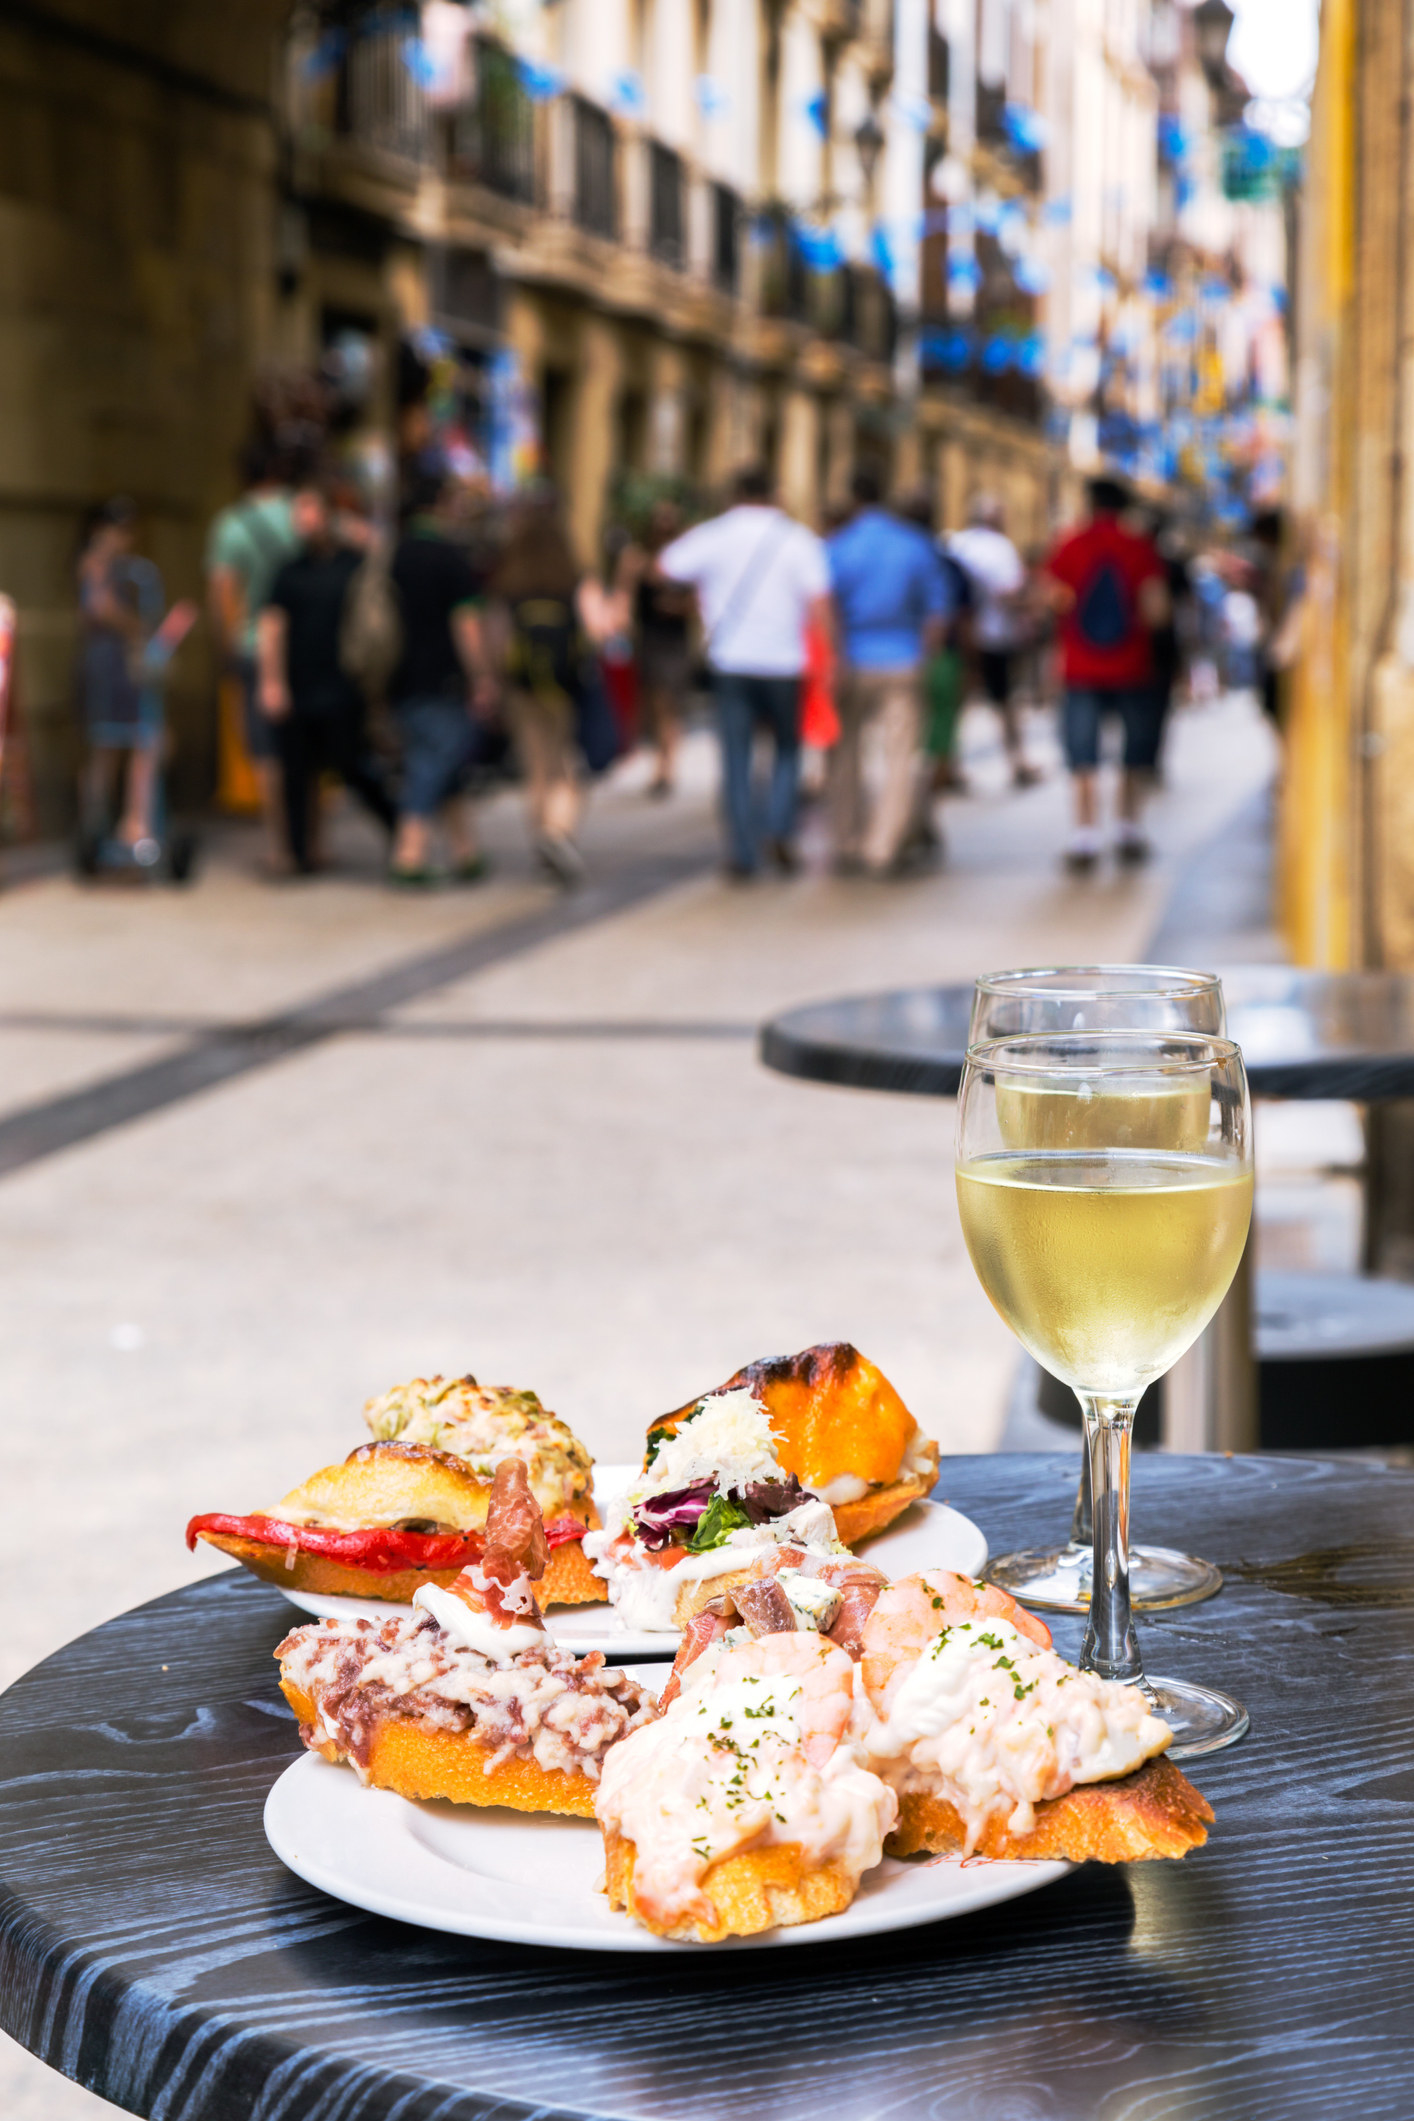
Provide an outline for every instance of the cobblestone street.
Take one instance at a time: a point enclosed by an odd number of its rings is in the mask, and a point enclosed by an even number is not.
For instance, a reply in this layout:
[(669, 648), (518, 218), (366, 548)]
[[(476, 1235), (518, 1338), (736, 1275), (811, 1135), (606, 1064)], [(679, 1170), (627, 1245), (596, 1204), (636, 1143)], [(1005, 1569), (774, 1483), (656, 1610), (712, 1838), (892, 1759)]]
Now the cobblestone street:
[[(647, 1421), (759, 1355), (848, 1336), (881, 1365), (947, 1452), (995, 1445), (1017, 1356), (965, 1259), (952, 1195), (950, 1106), (805, 1086), (764, 1072), (753, 1047), (760, 1018), (793, 1002), (912, 981), (964, 980), (993, 965), (1141, 957), (1169, 915), (1176, 885), (1271, 775), (1270, 734), (1245, 696), (1179, 715), (1153, 827), (1163, 855), (1149, 870), (1065, 879), (1057, 862), (1068, 820), (1063, 777), (1013, 795), (986, 715), (970, 717), (964, 737), (977, 793), (947, 804), (948, 864), (936, 877), (894, 886), (836, 881), (820, 873), (736, 890), (716, 874), (715, 759), (705, 734), (690, 741), (683, 792), (671, 806), (646, 803), (640, 762), (596, 792), (584, 841), (592, 884), (569, 899), (532, 880), (515, 794), (491, 805), (487, 834), (497, 873), (479, 892), (394, 898), (377, 881), (373, 842), (348, 823), (343, 873), (295, 888), (262, 884), (245, 831), (217, 836), (193, 890), (82, 891), (61, 873), (14, 880), (0, 898), (0, 1361), (15, 1469), (5, 1487), (3, 1684), (77, 1632), (224, 1561), (181, 1544), (191, 1512), (263, 1506), (360, 1440), (363, 1400), (409, 1374), (458, 1369), (533, 1387), (606, 1459), (636, 1454)], [(59, 2121), (100, 2103), (7, 2046), (0, 2060), (0, 2109), (9, 2121)]]

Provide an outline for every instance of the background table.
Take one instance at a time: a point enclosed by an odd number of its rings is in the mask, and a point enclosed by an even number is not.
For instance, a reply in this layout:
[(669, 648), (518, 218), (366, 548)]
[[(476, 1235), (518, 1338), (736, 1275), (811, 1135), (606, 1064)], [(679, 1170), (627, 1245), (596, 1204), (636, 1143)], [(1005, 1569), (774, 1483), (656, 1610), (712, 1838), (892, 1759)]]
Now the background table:
[[(1241, 1044), (1253, 1095), (1287, 1099), (1346, 1099), (1367, 1102), (1414, 1098), (1414, 978), (1376, 972), (1336, 974), (1257, 966), (1223, 971), (1230, 1035)], [(955, 1096), (961, 1076), (973, 988), (962, 985), (898, 990), (813, 1004), (782, 1013), (763, 1028), (760, 1053), (767, 1065), (786, 1074), (859, 1088), (938, 1096)]]
[[(1169, 1448), (1252, 1450), (1262, 1441), (1301, 1447), (1402, 1442), (1414, 1435), (1408, 1410), (1414, 1395), (1414, 1290), (1389, 1281), (1373, 1289), (1365, 1277), (1310, 1276), (1295, 1310), (1311, 1315), (1310, 1355), (1370, 1365), (1368, 1376), (1338, 1368), (1312, 1366), (1308, 1389), (1285, 1365), (1264, 1383), (1260, 1406), (1256, 1354), (1265, 1291), (1252, 1288), (1250, 1247), (1228, 1295), (1205, 1332), (1162, 1382), (1162, 1435)], [(1384, 972), (1331, 974), (1257, 965), (1222, 972), (1230, 1034), (1241, 1045), (1253, 1096), (1286, 1100), (1352, 1099), (1367, 1106), (1366, 1266), (1414, 1277), (1414, 978)], [(959, 985), (898, 990), (813, 1004), (785, 1012), (762, 1027), (760, 1057), (777, 1072), (847, 1087), (940, 1097), (956, 1095), (964, 1060), (973, 988)], [(1334, 1396), (1362, 1408), (1363, 1426), (1351, 1427), (1321, 1413)], [(1278, 1312), (1292, 1312), (1293, 1276), (1272, 1296)], [(1152, 1417), (1142, 1408), (1138, 1434), (1147, 1440)], [(1058, 1405), (1069, 1408), (1071, 1394), (1056, 1387)]]
[[(125, 1616), (64, 1649), (0, 1699), (0, 2013), (6, 2030), (50, 2063), (135, 2112), (169, 2121), (509, 2121), (611, 2115), (618, 2121), (870, 2121), (883, 2114), (965, 2121), (1091, 2121), (1098, 2112), (1208, 2121), (1407, 2117), (1411, 2109), (1414, 1817), (1414, 1472), (1298, 1460), (1152, 1458), (1135, 1465), (1136, 1515), (1147, 1534), (1213, 1554), (1228, 1580), (1218, 1599), (1145, 1626), (1153, 1666), (1233, 1688), (1253, 1711), (1250, 1738), (1193, 1769), (1219, 1816), (1209, 1845), (1181, 1863), (1083, 1869), (1029, 1898), (951, 1923), (847, 1946), (655, 1957), (557, 1953), (447, 1938), (358, 1913), (302, 1884), (270, 1855), (259, 1824), (265, 1792), (298, 1749), (269, 1653), (297, 1614), (241, 1571), (211, 1578)], [(1064, 1530), (1074, 1461), (1024, 1457), (947, 1460), (938, 1492), (977, 1517), (998, 1551)], [(1062, 1623), (1057, 1639), (1073, 1651), (1080, 1623)]]

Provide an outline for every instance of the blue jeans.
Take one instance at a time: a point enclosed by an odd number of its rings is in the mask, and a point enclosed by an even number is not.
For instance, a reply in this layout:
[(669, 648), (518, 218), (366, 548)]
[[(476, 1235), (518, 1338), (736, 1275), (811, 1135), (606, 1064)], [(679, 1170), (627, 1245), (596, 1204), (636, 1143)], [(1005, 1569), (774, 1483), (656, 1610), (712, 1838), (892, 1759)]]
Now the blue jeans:
[(459, 791), (476, 756), (477, 732), (463, 698), (424, 697), (395, 701), (393, 711), (403, 748), (403, 781), (399, 814), (422, 818), (433, 817), (448, 798)]
[[(712, 679), (723, 765), (723, 812), (732, 865), (747, 872), (758, 867), (762, 833), (771, 840), (789, 841), (795, 828), (800, 762), (799, 712), (800, 680), (796, 677), (776, 677), (713, 671)], [(753, 736), (757, 725), (764, 727), (772, 738), (773, 756), (762, 816), (752, 778)]]

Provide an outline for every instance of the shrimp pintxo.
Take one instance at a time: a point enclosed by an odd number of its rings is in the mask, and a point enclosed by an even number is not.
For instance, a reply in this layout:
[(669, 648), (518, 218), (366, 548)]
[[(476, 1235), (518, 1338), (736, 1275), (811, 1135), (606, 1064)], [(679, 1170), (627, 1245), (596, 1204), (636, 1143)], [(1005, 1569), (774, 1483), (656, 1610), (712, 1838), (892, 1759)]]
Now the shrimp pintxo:
[(1139, 1689), (1075, 1669), (1050, 1648), (1049, 1630), (1002, 1592), (941, 1570), (905, 1578), (881, 1593), (864, 1627), (858, 1731), (864, 1757), (900, 1796), (900, 1819), (888, 1849), (899, 1856), (924, 1850), (1111, 1861), (1182, 1854), (1205, 1841), (1212, 1810), (1163, 1753), (1173, 1738)]
[(855, 1711), (856, 1669), (844, 1651), (815, 1633), (792, 1630), (731, 1647), (720, 1644), (698, 1659), (661, 1719), (630, 1734), (606, 1759), (596, 1802), (606, 1853), (606, 1888), (612, 1907), (624, 1908), (654, 1934), (707, 1941), (820, 1919), (850, 1905), (862, 1874), (879, 1862), (898, 1802), (882, 1779), (862, 1764), (849, 1732)]

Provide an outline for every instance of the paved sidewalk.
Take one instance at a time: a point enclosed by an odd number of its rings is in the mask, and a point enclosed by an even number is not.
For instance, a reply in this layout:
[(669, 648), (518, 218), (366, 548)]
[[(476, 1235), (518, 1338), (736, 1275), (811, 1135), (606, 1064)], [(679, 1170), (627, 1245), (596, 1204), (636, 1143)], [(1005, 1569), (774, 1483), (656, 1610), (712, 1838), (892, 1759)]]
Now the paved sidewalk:
[[(16, 1464), (4, 1492), (2, 1684), (70, 1636), (215, 1564), (185, 1553), (180, 1530), (194, 1510), (260, 1507), (361, 1439), (361, 1403), (399, 1377), (441, 1368), (534, 1386), (605, 1459), (636, 1454), (648, 1420), (754, 1356), (848, 1336), (882, 1364), (947, 1451), (989, 1448), (999, 1436), (1017, 1352), (971, 1275), (958, 1228), (950, 1172), (952, 1106), (809, 1086), (767, 1075), (754, 1058), (755, 1024), (788, 1003), (901, 982), (968, 979), (992, 964), (1136, 957), (1160, 925), (1173, 879), (1270, 776), (1270, 737), (1250, 703), (1236, 700), (1179, 716), (1154, 826), (1164, 857), (1145, 872), (1068, 880), (1057, 866), (1067, 824), (1064, 781), (1010, 793), (987, 716), (969, 716), (965, 737), (980, 792), (947, 805), (948, 867), (913, 884), (842, 883), (818, 873), (736, 889), (717, 877), (711, 745), (689, 743), (684, 793), (670, 806), (645, 802), (641, 762), (595, 793), (585, 839), (596, 883), (568, 902), (531, 876), (515, 798), (498, 800), (487, 822), (497, 878), (478, 892), (395, 898), (377, 884), (373, 843), (349, 825), (354, 874), (274, 889), (254, 878), (247, 835), (223, 834), (192, 891), (82, 891), (60, 876), (0, 892), (0, 1372)], [(61, 2121), (100, 2104), (8, 2048), (0, 2056), (0, 2111), (11, 2121)]]

